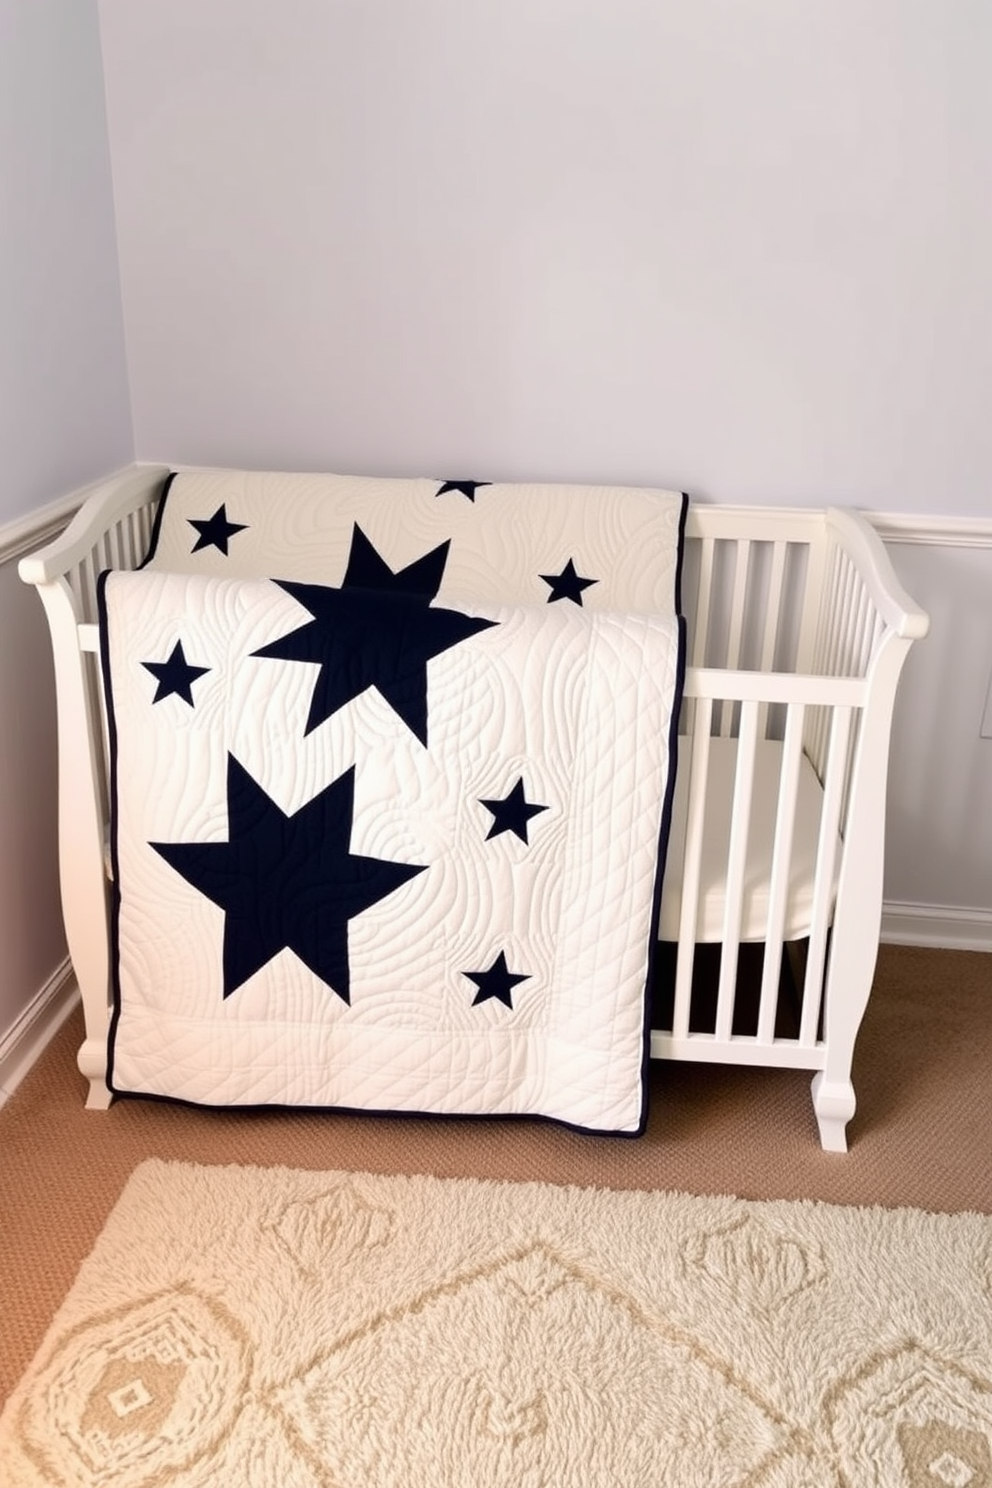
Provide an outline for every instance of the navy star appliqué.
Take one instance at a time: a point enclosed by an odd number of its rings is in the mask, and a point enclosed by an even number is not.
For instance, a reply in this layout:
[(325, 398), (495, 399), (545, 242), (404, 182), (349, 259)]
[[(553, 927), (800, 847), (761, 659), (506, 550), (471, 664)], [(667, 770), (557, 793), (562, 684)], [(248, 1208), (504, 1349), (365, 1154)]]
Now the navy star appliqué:
[(559, 575), (539, 575), (550, 586), (551, 590), (547, 603), (568, 599), (582, 607), (582, 592), (600, 581), (579, 576), (575, 568), (573, 561), (570, 557), (562, 571)]
[(341, 707), (373, 686), (424, 746), (428, 740), (427, 661), (497, 622), (468, 616), (455, 610), (429, 607), (442, 580), (449, 545), (447, 541), (395, 574), (356, 524), (346, 573), (340, 589), (282, 580), (279, 585), (312, 614), (311, 622), (252, 653), (258, 657), (319, 663), (320, 669), (314, 688), (305, 733), (309, 734)]
[(494, 819), (485, 840), (489, 840), (507, 831), (512, 831), (520, 840), (529, 845), (528, 832), (528, 820), (548, 809), (546, 805), (531, 803), (526, 800), (522, 776), (504, 799), (480, 799), (480, 803), (492, 814)]
[(444, 481), (435, 494), (439, 497), (449, 492), (458, 492), (465, 496), (474, 504), (476, 491), (480, 488), (488, 486), (493, 483), (474, 481)]
[(153, 705), (174, 694), (178, 696), (192, 708), (195, 707), (191, 689), (192, 682), (212, 669), (205, 667), (193, 666), (186, 661), (181, 640), (175, 644), (166, 663), (146, 662), (141, 663), (156, 679), (158, 684), (153, 701)]
[(282, 950), (288, 947), (345, 1002), (350, 1003), (350, 970), (348, 956), (348, 922), (421, 872), (427, 867), (350, 854), (349, 847), (353, 821), (355, 767), (350, 768), (294, 814), (287, 816), (232, 755), (228, 755), (227, 779), (228, 843), (149, 843), (176, 872), (225, 912), (223, 947), (223, 995), (225, 999)]
[(496, 998), (512, 1010), (512, 990), (514, 986), (529, 979), (529, 975), (512, 973), (508, 970), (505, 953), (501, 951), (490, 968), (483, 972), (468, 972), (462, 973), (477, 986), (478, 991), (472, 1003), (473, 1007), (491, 998)]
[(213, 546), (217, 548), (224, 556), (228, 556), (228, 544), (230, 537), (241, 531), (246, 530), (246, 524), (231, 523), (226, 516), (226, 504), (222, 503), (215, 513), (208, 519), (187, 519), (200, 535), (191, 551), (194, 553), (202, 549)]

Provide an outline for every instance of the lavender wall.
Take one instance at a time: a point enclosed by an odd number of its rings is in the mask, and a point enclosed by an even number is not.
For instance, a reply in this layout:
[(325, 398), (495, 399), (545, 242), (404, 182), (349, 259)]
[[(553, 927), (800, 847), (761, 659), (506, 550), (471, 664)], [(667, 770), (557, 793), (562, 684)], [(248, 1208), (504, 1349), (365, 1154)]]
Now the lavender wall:
[(18, 519), (133, 458), (96, 0), (0, 0), (0, 947), (0, 1041), (43, 992), (65, 957), (57, 874), (54, 685), (48, 632), (39, 598), (18, 581), (14, 559), (29, 526)]
[(133, 459), (133, 451), (96, 0), (0, 0), (0, 526)]
[(144, 459), (375, 471), (666, 483), (714, 500), (817, 505), (834, 500), (893, 512), (989, 514), (992, 427), (986, 406), (992, 368), (992, 204), (987, 167), (992, 125), (992, 10), (984, 0), (803, 0), (416, 0), (210, 0), (100, 0), (127, 339), (138, 453)]

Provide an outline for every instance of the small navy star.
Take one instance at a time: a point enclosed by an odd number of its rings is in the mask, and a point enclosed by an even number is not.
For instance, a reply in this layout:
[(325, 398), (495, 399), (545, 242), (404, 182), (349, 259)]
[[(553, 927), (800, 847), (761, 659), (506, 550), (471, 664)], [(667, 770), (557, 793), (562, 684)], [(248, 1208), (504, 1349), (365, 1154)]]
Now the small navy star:
[(307, 735), (344, 705), (373, 686), (426, 747), (428, 722), (427, 661), (497, 622), (472, 617), (455, 610), (430, 607), (442, 581), (449, 545), (447, 541), (395, 574), (356, 524), (346, 573), (340, 589), (282, 580), (279, 585), (311, 613), (311, 621), (251, 654), (258, 657), (320, 663), (305, 731)]
[(437, 498), (451, 491), (458, 492), (465, 496), (474, 504), (476, 491), (480, 488), (491, 485), (491, 482), (465, 481), (445, 481), (436, 492)]
[(222, 503), (210, 519), (187, 519), (200, 535), (191, 551), (194, 553), (202, 549), (212, 546), (216, 547), (224, 556), (228, 556), (228, 539), (239, 531), (246, 530), (246, 524), (239, 524), (228, 521), (226, 513), (226, 504)]
[(355, 769), (354, 765), (291, 816), (284, 813), (230, 753), (227, 776), (228, 842), (149, 844), (189, 884), (225, 911), (223, 947), (223, 998), (227, 997), (284, 949), (290, 949), (346, 1003), (350, 1003), (350, 971), (348, 955), (348, 922), (422, 872), (427, 867), (352, 854), (349, 849), (353, 823)]
[(562, 571), (559, 575), (539, 575), (550, 586), (551, 590), (547, 603), (551, 603), (564, 599), (568, 599), (582, 607), (582, 592), (600, 581), (579, 576), (575, 568), (573, 561), (570, 557)]
[(480, 799), (480, 803), (492, 813), (494, 819), (485, 840), (489, 840), (507, 831), (512, 831), (520, 840), (529, 845), (527, 821), (549, 808), (545, 805), (526, 802), (523, 780), (521, 776), (506, 798), (500, 799)]
[(181, 639), (175, 645), (167, 661), (162, 663), (150, 662), (141, 663), (156, 679), (158, 684), (153, 701), (154, 705), (173, 694), (177, 695), (193, 709), (194, 705), (191, 689), (192, 682), (212, 669), (204, 667), (193, 666), (186, 662)]
[(515, 985), (529, 979), (529, 975), (512, 973), (508, 970), (505, 953), (501, 951), (492, 966), (485, 972), (466, 972), (462, 974), (474, 982), (479, 989), (471, 1005), (475, 1006), (495, 997), (512, 1010), (512, 990)]

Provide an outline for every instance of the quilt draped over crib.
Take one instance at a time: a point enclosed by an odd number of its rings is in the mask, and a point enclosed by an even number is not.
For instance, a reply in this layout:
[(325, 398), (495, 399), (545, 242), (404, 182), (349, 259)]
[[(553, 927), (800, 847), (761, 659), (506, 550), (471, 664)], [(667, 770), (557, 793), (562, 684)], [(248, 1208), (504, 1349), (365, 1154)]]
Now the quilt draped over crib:
[(410, 1113), (543, 1116), (587, 1130), (637, 1134), (645, 1125), (648, 998), (675, 767), (675, 733), (685, 661), (678, 593), (684, 499), (670, 493), (215, 473), (176, 477), (164, 500), (150, 558), (141, 572), (110, 572), (100, 582), (100, 631), (111, 750), (114, 983), (109, 1075), (112, 1090), (220, 1105), (284, 1104)]

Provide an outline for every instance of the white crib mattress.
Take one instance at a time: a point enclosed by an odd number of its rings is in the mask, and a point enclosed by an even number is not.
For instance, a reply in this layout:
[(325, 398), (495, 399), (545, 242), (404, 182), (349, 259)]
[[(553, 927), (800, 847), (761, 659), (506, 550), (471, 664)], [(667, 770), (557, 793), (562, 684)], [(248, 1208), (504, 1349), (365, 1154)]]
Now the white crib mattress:
[[(732, 820), (737, 752), (737, 739), (712, 738), (707, 781), (707, 798), (695, 941), (718, 942), (723, 938), (728, 852)], [(757, 746), (744, 887), (741, 941), (761, 941), (766, 938), (774, 835), (783, 746), (779, 741), (760, 741)], [(803, 755), (800, 768), (784, 936), (787, 941), (808, 936), (813, 914), (815, 870), (823, 791), (809, 760)], [(659, 924), (659, 940), (678, 942), (682, 895), (683, 863), (689, 783), (687, 740), (682, 739), (682, 763), (676, 777), (672, 821)], [(836, 853), (831, 902), (835, 899), (841, 854)]]

